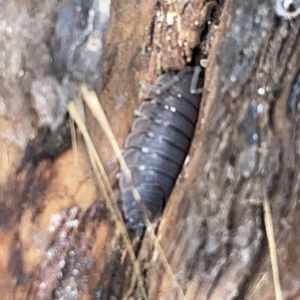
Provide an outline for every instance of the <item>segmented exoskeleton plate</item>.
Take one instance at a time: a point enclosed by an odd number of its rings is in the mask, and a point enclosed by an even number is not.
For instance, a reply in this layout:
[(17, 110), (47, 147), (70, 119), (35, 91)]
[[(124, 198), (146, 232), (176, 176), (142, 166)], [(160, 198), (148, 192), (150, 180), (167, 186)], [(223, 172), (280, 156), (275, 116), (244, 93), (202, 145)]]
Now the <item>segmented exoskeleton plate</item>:
[(132, 182), (138, 191), (141, 197), (141, 202), (139, 205), (133, 195), (130, 186), (126, 179), (124, 174), (120, 174), (119, 183), (122, 197), (125, 216), (129, 222), (129, 227), (136, 229), (144, 226), (144, 222), (142, 210), (146, 213), (147, 217), (152, 220), (161, 213), (172, 190), (187, 155), (194, 132), (195, 125), (197, 121), (200, 99), (199, 95), (201, 89), (195, 90), (199, 77), (200, 67), (195, 68), (187, 67), (178, 73), (174, 72), (169, 72), (164, 74), (157, 79), (155, 83), (156, 87), (152, 88), (145, 100), (140, 106), (137, 111), (137, 116), (132, 125), (132, 131), (128, 136), (125, 143), (124, 158), (131, 172)]

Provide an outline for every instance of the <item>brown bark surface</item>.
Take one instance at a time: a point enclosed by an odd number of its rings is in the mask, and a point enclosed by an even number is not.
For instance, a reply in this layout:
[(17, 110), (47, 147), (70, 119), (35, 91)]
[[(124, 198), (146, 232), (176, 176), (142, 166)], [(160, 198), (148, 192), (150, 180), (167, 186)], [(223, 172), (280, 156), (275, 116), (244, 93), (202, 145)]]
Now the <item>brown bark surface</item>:
[[(181, 70), (188, 62), (206, 64), (204, 89), (198, 123), (188, 158), (157, 227), (157, 236), (175, 277), (187, 299), (275, 299), (274, 286), (262, 204), (265, 198), (270, 203), (277, 251), (279, 272), (283, 299), (300, 299), (299, 178), (300, 139), (299, 135), (300, 65), (300, 18), (285, 20), (277, 16), (271, 1), (252, 0), (206, 1), (202, 0), (154, 1), (117, 1), (111, 3), (111, 16), (105, 42), (105, 57), (101, 71), (104, 85), (99, 97), (120, 147), (129, 131), (137, 107), (144, 92), (139, 85), (144, 80), (152, 83), (157, 76), (167, 69)], [(49, 0), (45, 1), (5, 0), (0, 3), (0, 275), (1, 299), (142, 299), (142, 293), (122, 238), (111, 218), (96, 181), (81, 136), (77, 134), (77, 154), (70, 149), (56, 158), (24, 161), (28, 142), (34, 138), (33, 148), (42, 156), (40, 136), (44, 134), (44, 122), (51, 125), (36, 105), (39, 84), (51, 84), (51, 89), (45, 92), (47, 112), (46, 117), (59, 111), (57, 101), (60, 88), (51, 69), (51, 43), (58, 12), (62, 5), (61, 1)], [(159, 253), (147, 233), (140, 245), (135, 247), (148, 299), (181, 299), (176, 286), (163, 267)], [(116, 158), (104, 134), (87, 110), (87, 126), (113, 185), (118, 168)]]

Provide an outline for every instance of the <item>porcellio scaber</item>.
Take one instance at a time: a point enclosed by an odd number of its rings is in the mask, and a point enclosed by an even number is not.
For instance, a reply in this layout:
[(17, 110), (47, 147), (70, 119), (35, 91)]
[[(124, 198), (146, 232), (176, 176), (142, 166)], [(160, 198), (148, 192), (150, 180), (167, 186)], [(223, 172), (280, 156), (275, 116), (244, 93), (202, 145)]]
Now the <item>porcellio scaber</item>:
[(199, 79), (200, 67), (187, 67), (179, 72), (168, 72), (160, 76), (155, 82), (155, 87), (150, 88), (148, 95), (136, 112), (137, 117), (132, 124), (131, 132), (126, 139), (123, 155), (132, 176), (132, 182), (141, 197), (140, 204), (136, 200), (123, 172), (119, 178), (119, 183), (125, 216), (128, 221), (128, 228), (138, 230), (144, 228), (143, 211), (151, 221), (161, 213), (169, 197), (187, 155), (193, 135), (198, 116), (201, 89), (197, 88)]

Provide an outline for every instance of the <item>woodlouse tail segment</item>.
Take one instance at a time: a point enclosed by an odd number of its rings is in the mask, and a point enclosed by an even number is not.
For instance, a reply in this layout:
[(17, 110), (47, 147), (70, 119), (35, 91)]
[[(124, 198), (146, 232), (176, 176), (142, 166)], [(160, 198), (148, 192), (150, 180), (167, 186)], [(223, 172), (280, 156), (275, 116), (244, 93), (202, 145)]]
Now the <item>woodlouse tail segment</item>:
[(142, 240), (143, 235), (145, 231), (145, 225), (144, 221), (137, 224), (132, 223), (129, 220), (126, 224), (126, 230), (129, 231), (134, 230), (135, 232), (135, 236), (138, 241)]
[(141, 241), (144, 235), (146, 229), (146, 225), (144, 221), (145, 220), (142, 220), (138, 223), (134, 222), (130, 222), (130, 220), (126, 222), (126, 227), (127, 231), (130, 231), (134, 233), (135, 234), (135, 238), (137, 241)]
[[(149, 220), (153, 220), (153, 212), (151, 211), (151, 207), (148, 207), (144, 203), (144, 199), (137, 201), (128, 187), (123, 192), (124, 207), (124, 211), (127, 221), (126, 226), (127, 230), (135, 231), (136, 238), (140, 239), (144, 233), (145, 223), (144, 216), (146, 216)], [(150, 192), (139, 187), (138, 192), (144, 195)], [(148, 206), (149, 206), (149, 200), (151, 200), (155, 202), (155, 200), (150, 198), (147, 199)], [(157, 209), (155, 205), (154, 204), (154, 209)]]
[(145, 230), (145, 225), (144, 223), (140, 223), (136, 226), (136, 230), (135, 231), (137, 240), (141, 240), (143, 236), (143, 234)]

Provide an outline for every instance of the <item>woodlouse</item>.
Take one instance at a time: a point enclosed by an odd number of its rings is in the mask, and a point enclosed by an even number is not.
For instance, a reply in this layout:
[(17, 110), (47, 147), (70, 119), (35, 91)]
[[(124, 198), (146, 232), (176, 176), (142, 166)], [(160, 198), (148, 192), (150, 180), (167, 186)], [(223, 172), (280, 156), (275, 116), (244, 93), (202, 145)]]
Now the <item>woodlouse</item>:
[(194, 132), (195, 125), (197, 121), (200, 102), (199, 95), (203, 89), (196, 89), (199, 79), (200, 67), (187, 67), (178, 73), (168, 72), (159, 77), (154, 84), (158, 87), (151, 88), (146, 99), (140, 106), (136, 112), (137, 116), (132, 125), (132, 130), (125, 142), (124, 158), (131, 173), (133, 183), (140, 195), (141, 200), (138, 204), (132, 193), (130, 186), (125, 177), (124, 173), (120, 175), (119, 182), (125, 217), (128, 221), (128, 227), (140, 231), (144, 226), (143, 211), (151, 221), (160, 214), (168, 199), (187, 155)]

